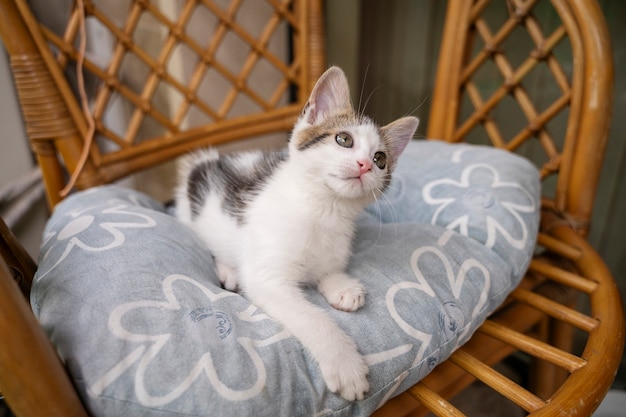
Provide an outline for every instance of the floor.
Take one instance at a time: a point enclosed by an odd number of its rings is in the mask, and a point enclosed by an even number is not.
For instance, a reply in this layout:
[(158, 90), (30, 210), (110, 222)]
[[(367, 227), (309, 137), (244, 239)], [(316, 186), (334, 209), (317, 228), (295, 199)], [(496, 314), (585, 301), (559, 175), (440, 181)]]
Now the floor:
[[(475, 417), (494, 417), (498, 416), (517, 417), (521, 417), (527, 415), (524, 411), (509, 400), (505, 398), (480, 382), (475, 382), (474, 384), (451, 400), (450, 402), (462, 412), (468, 416)], [(523, 378), (519, 375), (523, 372), (516, 371), (516, 366), (502, 363), (495, 366), (499, 372), (506, 376), (518, 384), (523, 384)], [(515, 363), (519, 368), (520, 364)]]
[(477, 383), (472, 386), (456, 397), (451, 401), (453, 405), (468, 416), (475, 417), (494, 417), (498, 416), (517, 417), (526, 416), (525, 412), (510, 401), (502, 397), (489, 388), (481, 384)]
[[(490, 417), (495, 416), (519, 417), (527, 415), (524, 411), (492, 390), (480, 383), (476, 383), (468, 389), (456, 397), (451, 401), (456, 407), (467, 415), (473, 417)], [(515, 370), (515, 366), (519, 367), (520, 363), (513, 363), (513, 366), (507, 365), (500, 365), (497, 367), (499, 372), (503, 373), (514, 381), (523, 385), (523, 380), (518, 375)], [(620, 390), (626, 390), (626, 367), (622, 365), (618, 372), (611, 389)]]

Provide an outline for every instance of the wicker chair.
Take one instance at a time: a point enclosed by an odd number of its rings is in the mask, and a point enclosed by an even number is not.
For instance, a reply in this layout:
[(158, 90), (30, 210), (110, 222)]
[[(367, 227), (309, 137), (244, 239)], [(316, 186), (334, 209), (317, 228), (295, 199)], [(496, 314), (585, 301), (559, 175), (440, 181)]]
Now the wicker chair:
[[(553, 196), (545, 197), (537, 253), (524, 280), (504, 304), (460, 350), (409, 391), (389, 401), (376, 416), (424, 415), (430, 410), (437, 415), (464, 415), (446, 401), (478, 379), (532, 415), (590, 415), (608, 390), (621, 358), (625, 334), (621, 301), (609, 270), (583, 237), (587, 231), (608, 128), (612, 90), (612, 65), (607, 29), (595, 0), (552, 0), (562, 24), (545, 37), (532, 13), (537, 1), (509, 0), (510, 18), (494, 33), (483, 17), (489, 0), (449, 0), (428, 134), (452, 142), (467, 140), (475, 127), (482, 125), (493, 145), (516, 152), (527, 141), (535, 140), (548, 156), (538, 168), (542, 177), (555, 183)], [(234, 20), (240, 3), (234, 1), (226, 14), (210, 1), (183, 1), (176, 20), (163, 14), (147, 0), (134, 0), (123, 25), (119, 25), (90, 0), (72, 9), (66, 26), (59, 33), (39, 23), (24, 0), (0, 0), (0, 31), (8, 53), (29, 137), (43, 174), (50, 207), (60, 201), (70, 173), (76, 190), (108, 183), (169, 160), (195, 147), (225, 143), (290, 128), (303, 106), (306, 94), (325, 67), (321, 0), (271, 1), (272, 17), (256, 38)], [(36, 265), (1, 222), (0, 262), (0, 390), (17, 416), (83, 416), (87, 415), (55, 351), (29, 309), (28, 294)], [(106, 66), (82, 55), (79, 43), (82, 22), (95, 19), (112, 36), (114, 49)], [(547, 67), (562, 94), (542, 111), (535, 106), (521, 81), (539, 64)], [(505, 141), (491, 112), (506, 97), (516, 99), (528, 121), (514, 138)], [(494, 365), (517, 351), (532, 359), (532, 371), (528, 387), (522, 387), (493, 369)], [(500, 44), (520, 25), (528, 32), (537, 49), (515, 69)], [(199, 2), (215, 16), (214, 38), (208, 47), (201, 47), (185, 28)], [(216, 49), (231, 30), (247, 43), (250, 51), (234, 71), (219, 60)], [(145, 13), (164, 27), (162, 50), (148, 52), (138, 43), (133, 33)], [(71, 71), (78, 61), (99, 87), (92, 93), (93, 111), (87, 116), (73, 90)], [(223, 102), (210, 106), (198, 92), (201, 78), (211, 70), (228, 83)], [(251, 72), (258, 60), (268, 61), (279, 76), (274, 89), (262, 95), (254, 88)], [(180, 44), (199, 59), (184, 83), (167, 61)], [(120, 97), (133, 110), (123, 133), (108, 126), (107, 113), (113, 97)], [(485, 63), (494, 64), (504, 81), (485, 99), (474, 78)], [(137, 88), (120, 78), (120, 69), (130, 54), (146, 69), (145, 83)], [(291, 36), (291, 56), (285, 61), (267, 45), (279, 26)], [(570, 77), (552, 49), (567, 36), (573, 54)], [(161, 84), (175, 91), (179, 102), (173, 112), (165, 112), (156, 99)], [(548, 123), (567, 109), (567, 128), (563, 137), (551, 137)], [(243, 115), (230, 112), (240, 94), (253, 103), (252, 110)], [(574, 328), (586, 336), (581, 354), (571, 353)], [(187, 114), (197, 111), (211, 123), (189, 126)], [(589, 314), (576, 310), (578, 297), (586, 297), (591, 307)], [(142, 129), (148, 122), (156, 133), (148, 138)], [(476, 39), (482, 39), (483, 47), (476, 47)]]

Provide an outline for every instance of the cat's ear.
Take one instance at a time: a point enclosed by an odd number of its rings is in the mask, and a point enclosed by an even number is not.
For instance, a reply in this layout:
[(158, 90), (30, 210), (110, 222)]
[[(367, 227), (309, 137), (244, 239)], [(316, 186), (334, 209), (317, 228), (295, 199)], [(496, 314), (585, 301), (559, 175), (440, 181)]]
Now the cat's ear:
[(322, 121), (330, 115), (341, 112), (352, 111), (352, 106), (348, 82), (346, 77), (342, 70), (338, 67), (333, 66), (324, 72), (315, 85), (305, 106), (301, 118), (309, 124), (314, 124)]
[(398, 119), (381, 128), (383, 139), (388, 146), (392, 164), (392, 169), (409, 142), (413, 138), (419, 123), (419, 119), (416, 117), (410, 116)]

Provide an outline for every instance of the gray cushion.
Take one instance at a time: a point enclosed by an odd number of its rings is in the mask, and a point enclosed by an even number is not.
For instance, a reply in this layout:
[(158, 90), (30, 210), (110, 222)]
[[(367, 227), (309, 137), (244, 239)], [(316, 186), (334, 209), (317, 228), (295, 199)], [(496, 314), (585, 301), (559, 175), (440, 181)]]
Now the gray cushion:
[(536, 169), (523, 158), (490, 148), (425, 141), (412, 142), (404, 153), (387, 194), (361, 216), (348, 273), (362, 280), (368, 292), (365, 307), (354, 313), (335, 311), (315, 290), (309, 290), (309, 299), (326, 309), (354, 340), (370, 364), (370, 390), (364, 400), (351, 403), (327, 391), (315, 362), (279, 324), (262, 313), (241, 296), (221, 289), (210, 254), (189, 229), (170, 216), (161, 204), (138, 192), (112, 186), (97, 188), (71, 196), (57, 206), (46, 227), (39, 268), (31, 296), (33, 309), (66, 365), (86, 405), (94, 416), (314, 416), (367, 416), (391, 397), (416, 383), (464, 342), (517, 284), (532, 257), (538, 226), (540, 187)]

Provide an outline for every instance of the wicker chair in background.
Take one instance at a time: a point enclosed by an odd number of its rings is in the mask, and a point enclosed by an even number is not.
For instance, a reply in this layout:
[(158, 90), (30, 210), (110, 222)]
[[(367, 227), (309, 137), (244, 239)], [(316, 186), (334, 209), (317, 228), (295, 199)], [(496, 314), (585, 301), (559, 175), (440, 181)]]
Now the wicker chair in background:
[[(624, 337), (623, 314), (619, 294), (608, 268), (585, 240), (608, 129), (612, 90), (612, 63), (607, 29), (596, 1), (551, 0), (563, 24), (545, 37), (531, 12), (537, 1), (507, 0), (511, 16), (499, 30), (493, 32), (482, 17), (489, 0), (449, 0), (428, 134), (452, 142), (464, 141), (476, 126), (482, 126), (494, 145), (515, 152), (524, 142), (536, 139), (548, 156), (539, 168), (542, 178), (552, 178), (555, 195), (545, 198), (537, 254), (525, 279), (499, 311), (492, 315), (467, 344), (406, 393), (389, 401), (376, 415), (385, 416), (424, 415), (429, 409), (438, 415), (463, 415), (447, 401), (477, 378), (533, 416), (556, 415), (566, 409), (569, 415), (589, 416), (608, 390), (621, 359)], [(169, 160), (197, 146), (220, 144), (291, 128), (313, 84), (325, 67), (321, 0), (269, 1), (274, 9), (268, 22), (256, 38), (234, 18), (240, 3), (234, 1), (227, 13), (207, 1), (181, 1), (177, 19), (171, 19), (147, 0), (134, 0), (122, 26), (107, 17), (92, 0), (83, 0), (84, 8), (73, 8), (63, 33), (57, 33), (39, 23), (24, 0), (0, 0), (0, 31), (8, 53), (31, 145), (44, 175), (49, 205), (57, 204), (68, 174), (76, 173), (75, 189), (83, 189), (110, 182)], [(28, 294), (36, 266), (1, 222), (0, 309), (0, 390), (17, 416), (87, 416), (57, 355), (29, 309)], [(86, 117), (66, 75), (80, 58), (79, 33), (84, 19), (97, 19), (114, 40), (113, 54), (106, 66), (84, 59), (84, 70), (99, 82), (93, 97), (92, 116)], [(544, 110), (538, 110), (522, 85), (523, 78), (537, 65), (547, 65), (562, 95)], [(512, 140), (504, 140), (491, 112), (505, 96), (518, 100), (528, 122)], [(518, 25), (527, 30), (537, 49), (515, 69), (499, 46)], [(516, 351), (533, 359), (529, 387), (521, 387), (491, 367)], [(134, 30), (145, 13), (166, 29), (161, 50), (149, 54), (134, 40)], [(208, 47), (199, 45), (185, 29), (199, 3), (214, 15), (216, 32)], [(250, 46), (237, 72), (219, 61), (215, 49), (230, 31)], [(197, 92), (203, 75), (211, 69), (230, 85), (221, 106), (209, 106)], [(268, 61), (280, 77), (274, 91), (265, 95), (256, 92), (249, 79), (258, 60)], [(188, 79), (183, 83), (166, 63), (180, 44), (199, 57)], [(473, 78), (486, 61), (493, 63), (505, 81), (484, 100)], [(128, 125), (122, 134), (106, 124), (107, 107), (116, 95), (132, 108)], [(127, 86), (119, 71), (127, 55), (133, 55), (147, 70), (144, 86)], [(268, 49), (268, 41), (282, 23), (291, 37), (291, 54), (286, 61)], [(155, 92), (162, 83), (175, 91), (181, 102), (170, 116), (155, 101)], [(572, 51), (571, 75), (567, 75), (552, 49), (567, 37)], [(561, 138), (552, 138), (546, 125), (564, 109), (568, 109), (566, 134)], [(246, 95), (257, 110), (231, 117), (232, 105), (239, 95)], [(186, 116), (195, 107), (211, 123), (187, 127)], [(574, 328), (587, 336), (580, 354), (571, 353)], [(575, 309), (578, 296), (587, 297), (592, 310), (589, 315)], [(139, 137), (143, 122), (157, 125), (155, 137)], [(472, 110), (464, 116), (462, 103), (469, 103)], [(88, 140), (92, 120), (96, 140)], [(485, 46), (474, 47), (479, 37)]]

